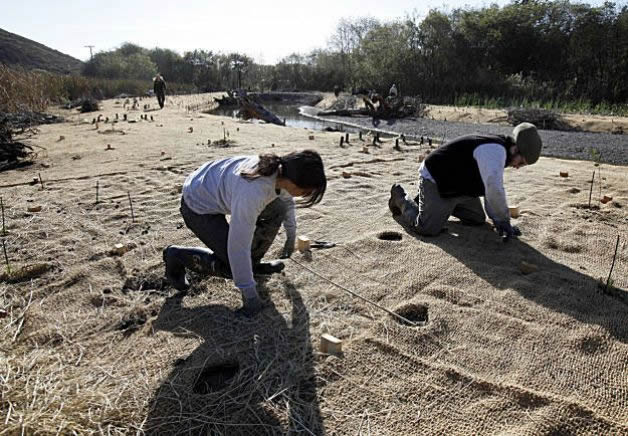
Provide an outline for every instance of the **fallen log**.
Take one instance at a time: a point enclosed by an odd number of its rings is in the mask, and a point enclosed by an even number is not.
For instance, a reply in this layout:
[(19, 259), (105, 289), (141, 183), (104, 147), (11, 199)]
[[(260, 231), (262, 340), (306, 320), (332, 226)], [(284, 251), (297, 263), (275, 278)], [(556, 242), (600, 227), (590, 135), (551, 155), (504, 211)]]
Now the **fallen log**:
[(317, 112), (317, 115), (322, 116), (342, 116), (365, 115), (371, 115), (371, 112), (367, 109), (342, 109), (338, 110), (321, 111)]
[(240, 116), (245, 119), (256, 118), (276, 125), (285, 126), (285, 122), (278, 118), (275, 114), (270, 111), (266, 109), (260, 104), (253, 101), (244, 96), (238, 98), (241, 106), (240, 112)]
[(354, 109), (343, 109), (323, 111), (318, 112), (317, 115), (322, 116), (346, 116), (363, 115), (370, 116), (376, 119), (398, 119), (412, 116), (419, 117), (424, 117), (425, 105), (421, 103), (418, 98), (408, 97), (387, 97), (386, 99), (375, 93), (371, 98), (363, 96), (364, 108)]

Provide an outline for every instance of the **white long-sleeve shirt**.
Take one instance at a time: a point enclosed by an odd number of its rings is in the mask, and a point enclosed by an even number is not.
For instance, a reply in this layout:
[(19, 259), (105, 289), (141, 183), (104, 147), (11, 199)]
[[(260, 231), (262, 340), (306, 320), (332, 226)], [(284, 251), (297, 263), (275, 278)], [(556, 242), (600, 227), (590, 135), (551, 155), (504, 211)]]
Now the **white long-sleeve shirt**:
[[(258, 156), (236, 156), (206, 163), (188, 176), (184, 183), (182, 193), (186, 205), (197, 214), (219, 214), (231, 216), (227, 250), (232, 273), (235, 285), (241, 289), (256, 286), (253, 276), (251, 254), (251, 249), (257, 218), (267, 205), (278, 197), (276, 189), (276, 175), (264, 176), (249, 181), (240, 175), (243, 170), (253, 168), (259, 161)], [(288, 192), (280, 191), (279, 198), (288, 204), (288, 212), (283, 223), (288, 237), (296, 235), (296, 221), (294, 201)]]
[[(485, 199), (484, 203), (487, 214), (492, 220), (504, 221), (509, 219), (509, 213), (503, 181), (504, 165), (507, 156), (504, 147), (495, 143), (487, 143), (479, 146), (473, 151), (473, 156), (477, 163), (479, 170), (485, 189)], [(436, 182), (423, 162), (419, 170), (420, 176), (435, 183)]]

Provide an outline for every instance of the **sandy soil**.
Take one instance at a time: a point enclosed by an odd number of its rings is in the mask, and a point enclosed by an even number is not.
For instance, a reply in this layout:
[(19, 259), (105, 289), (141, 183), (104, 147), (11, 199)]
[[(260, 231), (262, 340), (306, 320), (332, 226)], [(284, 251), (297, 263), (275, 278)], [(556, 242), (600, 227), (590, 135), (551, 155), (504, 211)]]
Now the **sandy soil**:
[[(126, 112), (130, 122), (90, 124), (94, 115), (71, 115), (67, 124), (42, 126), (32, 142), (45, 148), (33, 166), (0, 174), (0, 188), (6, 223), (6, 253), (14, 274), (0, 282), (0, 374), (1, 380), (0, 419), (7, 434), (135, 433), (168, 434), (382, 434), (628, 434), (628, 171), (603, 165), (592, 191), (592, 210), (588, 206), (593, 163), (543, 158), (534, 166), (505, 172), (509, 203), (520, 206), (522, 238), (503, 244), (489, 226), (468, 228), (451, 219), (447, 232), (433, 239), (408, 234), (391, 216), (386, 205), (391, 183), (402, 182), (412, 193), (420, 160), (431, 149), (414, 145), (395, 152), (390, 141), (363, 154), (363, 143), (352, 137), (347, 147), (338, 147), (338, 134), (244, 122), (185, 110), (207, 106), (209, 96), (169, 97), (164, 111), (147, 111), (148, 121), (140, 120), (141, 111), (124, 111), (120, 103), (106, 101), (100, 114), (112, 120)], [(259, 281), (266, 309), (250, 321), (236, 315), (240, 297), (230, 281), (195, 277), (192, 291), (182, 296), (163, 284), (161, 250), (166, 244), (198, 244), (178, 214), (179, 190), (186, 175), (207, 160), (223, 156), (274, 151), (278, 153), (312, 147), (322, 154), (330, 181), (322, 204), (298, 211), (299, 234), (339, 244), (335, 248), (295, 254), (283, 274)], [(323, 332), (342, 339), (342, 354), (335, 356), (318, 351)], [(406, 326), (386, 312), (342, 290), (348, 289), (419, 324)], [(613, 271), (613, 285), (605, 293), (597, 284), (609, 275), (618, 234), (620, 241)], [(281, 233), (270, 252), (277, 256), (285, 237)], [(230, 148), (216, 146), (218, 139), (232, 140)], [(522, 272), (522, 261), (532, 264), (533, 271)], [(605, 194), (613, 198), (603, 205), (598, 199)]]
[[(437, 120), (482, 123), (496, 123), (506, 125), (510, 125), (507, 121), (507, 111), (499, 109), (487, 109), (467, 107), (441, 106), (434, 106), (428, 105), (429, 111), (427, 115)], [(628, 118), (624, 117), (603, 116), (586, 114), (563, 114), (562, 117), (565, 122), (578, 130), (590, 132), (628, 133)]]

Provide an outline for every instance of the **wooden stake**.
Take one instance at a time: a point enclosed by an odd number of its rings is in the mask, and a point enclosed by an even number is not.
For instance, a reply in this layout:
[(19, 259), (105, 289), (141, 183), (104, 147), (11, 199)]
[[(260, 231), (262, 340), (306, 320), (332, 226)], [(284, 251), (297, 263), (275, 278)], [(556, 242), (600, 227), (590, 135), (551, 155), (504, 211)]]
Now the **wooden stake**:
[(310, 250), (310, 239), (306, 236), (299, 236), (297, 239), (297, 250), (301, 252), (302, 253)]
[(340, 147), (343, 147), (344, 138), (342, 135), (340, 138)]
[(128, 190), (128, 199), (130, 204), (130, 208), (132, 217), (132, 222), (135, 222), (133, 207), (131, 198), (130, 193)]
[(325, 333), (326, 334), (321, 335), (320, 350), (322, 353), (329, 354), (340, 355), (342, 352), (342, 341), (339, 339), (329, 334)]
[(99, 182), (97, 179), (96, 188), (96, 205), (99, 201)]
[(41, 175), (41, 173), (38, 173), (39, 177), (39, 180), (41, 185), (42, 191), (44, 188), (43, 181)]
[(1, 196), (0, 198), (0, 204), (2, 215), (2, 236), (6, 236), (5, 220), (5, 216), (4, 211), (3, 200)]
[(591, 208), (591, 199), (593, 186), (595, 175), (595, 169), (593, 172), (591, 183), (589, 199), (588, 207)]
[(346, 133), (345, 136), (345, 141), (348, 145), (349, 143), (349, 133)]
[(359, 140), (362, 141), (363, 141), (362, 135), (362, 131), (359, 131)]
[(618, 233), (616, 244), (615, 251), (610, 271), (606, 282), (606, 286), (605, 291), (608, 292), (608, 289), (610, 284), (611, 276), (614, 266), (617, 254), (620, 237)]

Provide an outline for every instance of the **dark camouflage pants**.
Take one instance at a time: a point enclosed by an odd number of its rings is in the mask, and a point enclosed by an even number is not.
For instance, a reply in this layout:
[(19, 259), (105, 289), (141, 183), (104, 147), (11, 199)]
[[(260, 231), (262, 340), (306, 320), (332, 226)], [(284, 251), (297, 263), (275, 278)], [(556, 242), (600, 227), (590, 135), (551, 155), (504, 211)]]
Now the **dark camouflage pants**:
[[(224, 214), (209, 214), (203, 215), (195, 213), (187, 206), (182, 197), (180, 211), (188, 228), (222, 261), (229, 266), (227, 246), (229, 226)], [(272, 244), (284, 220), (287, 210), (284, 202), (277, 198), (265, 207), (257, 219), (251, 250), (253, 264), (259, 263)]]

